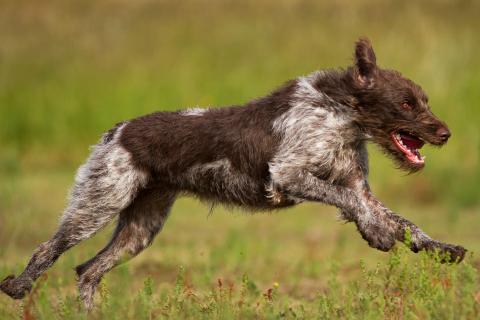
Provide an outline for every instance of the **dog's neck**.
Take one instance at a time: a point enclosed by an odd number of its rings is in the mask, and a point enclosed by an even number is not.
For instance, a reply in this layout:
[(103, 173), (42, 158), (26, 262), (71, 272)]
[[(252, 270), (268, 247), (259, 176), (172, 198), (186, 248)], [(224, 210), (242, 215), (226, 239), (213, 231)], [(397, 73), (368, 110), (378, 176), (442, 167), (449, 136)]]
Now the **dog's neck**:
[(350, 68), (345, 70), (326, 70), (317, 72), (308, 77), (312, 80), (312, 86), (320, 92), (336, 102), (343, 105), (355, 108), (358, 102), (354, 94), (355, 90), (353, 79), (353, 70)]

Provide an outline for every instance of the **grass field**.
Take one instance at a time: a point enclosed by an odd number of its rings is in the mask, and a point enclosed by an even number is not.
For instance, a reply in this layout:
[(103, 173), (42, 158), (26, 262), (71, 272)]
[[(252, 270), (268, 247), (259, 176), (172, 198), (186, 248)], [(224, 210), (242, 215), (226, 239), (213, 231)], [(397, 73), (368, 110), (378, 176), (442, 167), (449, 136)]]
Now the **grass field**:
[(77, 301), (73, 268), (96, 253), (107, 242), (113, 226), (65, 254), (24, 301), (13, 301), (0, 294), (0, 319), (20, 318), (33, 319), (181, 319), (278, 318), (297, 319), (480, 319), (480, 257), (480, 207), (479, 194), (480, 118), (479, 3), (472, 1), (358, 1), (353, 4), (346, 1), (325, 2), (315, 1), (113, 1), (1, 1), (0, 5), (0, 278), (21, 271), (36, 246), (53, 234), (75, 172), (101, 134), (119, 121), (157, 110), (171, 110), (194, 106), (222, 106), (241, 103), (262, 95), (288, 79), (319, 69), (350, 65), (354, 40), (362, 34), (371, 37), (380, 65), (397, 69), (422, 85), (427, 92), (434, 112), (448, 123), (453, 134), (449, 144), (440, 149), (426, 147), (427, 165), (421, 173), (407, 176), (371, 146), (371, 185), (377, 196), (393, 209), (415, 222), (435, 238), (464, 245), (471, 253), (461, 265), (441, 265), (433, 258), (407, 253), (401, 244), (389, 255), (369, 248), (352, 225), (337, 221), (335, 209), (318, 204), (306, 204), (284, 211), (251, 215), (216, 207), (211, 215), (209, 207), (187, 197), (176, 202), (169, 221), (152, 246), (138, 257), (108, 274), (103, 282), (94, 312), (87, 317)]

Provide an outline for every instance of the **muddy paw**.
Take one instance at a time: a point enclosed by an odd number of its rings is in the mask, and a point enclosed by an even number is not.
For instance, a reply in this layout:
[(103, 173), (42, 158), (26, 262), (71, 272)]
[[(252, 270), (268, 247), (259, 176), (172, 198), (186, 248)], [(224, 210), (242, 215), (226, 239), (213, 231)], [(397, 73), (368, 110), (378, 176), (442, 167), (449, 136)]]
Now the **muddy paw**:
[(0, 290), (2, 291), (14, 299), (22, 299), (31, 289), (31, 284), (28, 282), (20, 282), (16, 279), (14, 275), (8, 275), (0, 284)]
[(456, 262), (458, 263), (462, 261), (467, 251), (464, 247), (458, 245), (454, 245), (435, 241), (429, 243), (424, 247), (428, 251), (438, 250), (440, 255), (440, 261), (443, 263), (447, 263)]
[(441, 248), (442, 252), (446, 253), (445, 258), (441, 261), (446, 262), (457, 262), (457, 263), (461, 262), (464, 258), (467, 251), (464, 247), (457, 245), (443, 244)]

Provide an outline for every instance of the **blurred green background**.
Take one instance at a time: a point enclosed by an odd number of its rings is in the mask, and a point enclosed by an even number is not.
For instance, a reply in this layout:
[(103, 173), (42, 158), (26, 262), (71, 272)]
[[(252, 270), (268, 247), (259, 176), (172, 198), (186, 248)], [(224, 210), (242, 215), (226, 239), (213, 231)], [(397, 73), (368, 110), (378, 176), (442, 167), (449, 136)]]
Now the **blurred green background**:
[[(441, 149), (424, 147), (428, 165), (420, 174), (408, 175), (395, 169), (393, 163), (371, 147), (371, 183), (373, 190), (387, 205), (416, 222), (435, 237), (462, 244), (474, 251), (480, 249), (479, 221), (480, 81), (480, 2), (476, 1), (283, 1), (135, 1), (119, 0), (97, 1), (4, 1), (0, 6), (0, 275), (20, 271), (35, 246), (53, 233), (76, 169), (89, 154), (89, 146), (117, 122), (158, 110), (173, 110), (195, 106), (222, 106), (238, 104), (266, 94), (287, 80), (323, 68), (346, 67), (352, 63), (353, 43), (360, 35), (371, 38), (380, 66), (396, 69), (422, 86), (428, 94), (433, 111), (450, 126), (452, 133), (449, 143)], [(318, 204), (306, 204), (284, 212), (247, 216), (236, 211), (232, 216), (219, 207), (208, 219), (208, 207), (194, 200), (180, 200), (174, 207), (171, 219), (153, 246), (128, 266), (141, 275), (149, 274), (167, 283), (173, 279), (172, 272), (180, 263), (190, 268), (192, 281), (199, 286), (208, 285), (215, 274), (234, 277), (245, 272), (252, 274), (264, 282), (279, 281), (284, 291), (295, 297), (302, 297), (322, 286), (322, 267), (334, 258), (346, 263), (345, 271), (361, 257), (373, 262), (384, 259), (385, 255), (369, 248), (351, 225), (344, 226), (335, 219), (335, 210)], [(108, 237), (108, 231), (72, 250), (50, 271), (62, 277), (74, 291), (73, 267), (99, 250)], [(297, 277), (289, 281), (287, 276), (293, 272)]]

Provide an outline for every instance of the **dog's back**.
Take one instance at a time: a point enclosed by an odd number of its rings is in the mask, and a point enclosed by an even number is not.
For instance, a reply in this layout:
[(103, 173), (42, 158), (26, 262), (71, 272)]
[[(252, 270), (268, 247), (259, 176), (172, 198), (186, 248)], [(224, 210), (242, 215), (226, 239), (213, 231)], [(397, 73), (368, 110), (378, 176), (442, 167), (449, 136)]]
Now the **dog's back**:
[(291, 83), (265, 98), (254, 101), (246, 105), (214, 109), (189, 109), (177, 112), (158, 112), (129, 121), (121, 130), (119, 141), (123, 147), (131, 153), (132, 159), (137, 167), (152, 175), (152, 183), (165, 185), (180, 192), (189, 192), (206, 199), (259, 209), (273, 207), (267, 196), (266, 187), (269, 181), (269, 164), (278, 148), (280, 137), (273, 132), (272, 122), (289, 108), (286, 104), (278, 103), (278, 95), (290, 90)]

